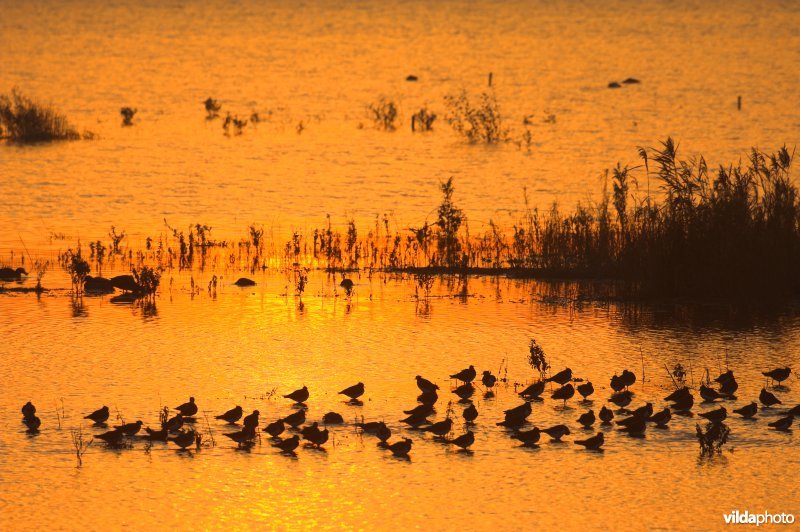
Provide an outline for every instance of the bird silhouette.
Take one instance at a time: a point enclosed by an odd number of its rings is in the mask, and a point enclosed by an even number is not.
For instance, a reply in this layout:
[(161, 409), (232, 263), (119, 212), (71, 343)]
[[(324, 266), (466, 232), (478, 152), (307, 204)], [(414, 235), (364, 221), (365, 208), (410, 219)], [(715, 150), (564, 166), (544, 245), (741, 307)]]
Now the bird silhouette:
[(33, 433), (38, 431), (41, 425), (41, 420), (35, 414), (31, 416), (24, 418), (23, 422), (26, 426), (28, 428), (28, 432)]
[(537, 381), (527, 387), (517, 394), (527, 399), (536, 399), (544, 392), (545, 386), (545, 381)]
[(198, 412), (198, 408), (195, 402), (194, 397), (190, 397), (188, 402), (182, 404), (175, 408), (175, 410), (179, 411), (182, 416), (187, 417), (192, 417)]
[(619, 392), (625, 388), (625, 384), (621, 376), (615, 375), (611, 377), (610, 386), (614, 392)]
[(161, 441), (166, 442), (169, 435), (169, 431), (165, 428), (158, 430), (151, 429), (149, 426), (144, 429), (148, 436), (146, 437), (152, 441)]
[(636, 409), (630, 415), (640, 417), (646, 419), (653, 415), (653, 404), (648, 402), (643, 406)]
[(110, 293), (114, 291), (114, 287), (110, 279), (102, 277), (95, 277), (87, 275), (84, 281), (84, 291), (88, 293), (94, 293), (98, 294), (103, 293)]
[(135, 422), (116, 426), (114, 428), (120, 431), (127, 436), (132, 436), (136, 434), (141, 429), (143, 422), (140, 420)]
[(179, 413), (167, 421), (165, 427), (169, 432), (174, 433), (178, 432), (182, 428), (184, 424), (184, 420), (182, 415)]
[(554, 441), (560, 442), (562, 437), (570, 434), (569, 428), (566, 425), (561, 424), (541, 430), (546, 434)]
[(457, 387), (453, 391), (460, 399), (465, 400), (469, 398), (473, 395), (475, 390), (474, 386), (470, 383), (466, 383)]
[(450, 378), (455, 379), (464, 383), (467, 384), (471, 383), (476, 377), (477, 373), (473, 365), (471, 365), (467, 368), (462, 370), (455, 374), (450, 375)]
[(257, 284), (255, 281), (248, 278), (243, 277), (238, 279), (233, 283), (235, 286), (242, 287), (249, 287), (254, 286)]
[(604, 433), (598, 432), (596, 435), (591, 437), (584, 440), (577, 440), (573, 443), (583, 446), (586, 450), (599, 450), (604, 443)]
[(256, 433), (255, 428), (245, 426), (239, 431), (227, 433), (223, 433), (223, 435), (231, 439), (241, 447), (249, 445), (255, 443)]
[(424, 378), (419, 375), (415, 376), (416, 382), (418, 387), (423, 394), (428, 393), (435, 393), (439, 389), (438, 385), (434, 384), (430, 381)]
[(414, 427), (418, 427), (424, 424), (430, 423), (427, 418), (429, 414), (427, 416), (423, 413), (414, 413), (400, 421)]
[(550, 398), (557, 400), (563, 400), (565, 407), (566, 401), (573, 397), (575, 393), (575, 390), (572, 384), (567, 384), (554, 391)]
[(181, 432), (177, 435), (173, 437), (169, 437), (168, 440), (178, 445), (181, 449), (185, 449), (196, 442), (196, 434), (194, 430), (187, 430), (189, 431)]
[(791, 426), (793, 422), (793, 418), (792, 414), (787, 416), (779, 419), (775, 421), (768, 424), (769, 426), (774, 428), (779, 431), (788, 431)]
[(719, 393), (726, 398), (731, 399), (735, 398), (735, 393), (738, 389), (739, 385), (735, 378), (733, 377), (731, 371), (731, 378), (721, 383), (720, 386)]
[(99, 425), (105, 423), (108, 419), (110, 415), (109, 409), (107, 406), (103, 406), (84, 417), (84, 419), (88, 419), (94, 422), (94, 424)]
[(472, 425), (478, 416), (478, 411), (474, 404), (469, 404), (462, 413), (462, 415), (467, 425)]
[(329, 437), (329, 431), (326, 427), (326, 429), (320, 430), (316, 432), (311, 434), (307, 439), (311, 442), (312, 446), (319, 449), (328, 441)]
[(422, 415), (427, 417), (436, 412), (433, 406), (425, 404), (421, 404), (409, 410), (405, 410), (404, 413), (410, 415)]
[[(259, 418), (260, 414), (259, 410), (254, 410), (250, 415), (246, 416), (243, 420), (243, 424), (244, 426), (255, 430), (259, 424)], [(303, 422), (305, 418), (304, 411), (300, 411), (303, 412)]]
[(657, 427), (663, 428), (667, 426), (672, 417), (671, 410), (665, 407), (663, 410), (650, 416), (648, 420), (656, 424)]
[(544, 380), (547, 382), (555, 382), (561, 385), (564, 385), (572, 379), (572, 371), (569, 367)]
[(625, 390), (626, 391), (615, 392), (609, 399), (610, 403), (611, 402), (620, 408), (623, 409), (631, 403), (632, 399), (632, 392)]
[(606, 425), (610, 424), (614, 417), (613, 411), (605, 406), (603, 406), (600, 411), (599, 416), (602, 422), (602, 424)]
[(465, 433), (453, 439), (447, 440), (447, 442), (455, 445), (460, 448), (465, 450), (469, 448), (474, 443), (475, 439), (474, 433), (468, 430)]
[(405, 439), (394, 443), (389, 445), (388, 448), (395, 456), (403, 457), (407, 457), (411, 449), (413, 442), (410, 438), (405, 438)]
[(626, 369), (625, 368), (620, 376), (620, 378), (626, 389), (633, 385), (636, 381), (636, 377), (634, 373)]
[(633, 436), (640, 436), (644, 434), (647, 426), (646, 424), (647, 418), (639, 416), (632, 416), (616, 422), (620, 426), (620, 430), (624, 431)]
[(282, 397), (290, 399), (294, 401), (298, 404), (303, 404), (307, 401), (309, 397), (309, 393), (308, 388), (304, 385), (302, 388), (294, 391)]
[(435, 404), (438, 400), (438, 394), (435, 389), (427, 392), (423, 392), (417, 397), (417, 401), (423, 404), (431, 406)]
[(305, 410), (301, 409), (283, 418), (283, 422), (287, 424), (291, 427), (295, 429), (301, 425), (306, 422), (306, 415)]
[(779, 368), (771, 370), (766, 372), (762, 372), (763, 375), (770, 378), (773, 383), (776, 381), (780, 383), (787, 379), (791, 373), (791, 367), (786, 367), (784, 368)]
[(512, 434), (512, 438), (516, 439), (522, 442), (524, 446), (530, 447), (534, 446), (539, 442), (540, 438), (541, 431), (537, 426), (532, 429), (527, 431), (521, 431), (517, 430)]
[(531, 404), (527, 402), (524, 402), (518, 406), (504, 411), (504, 414), (507, 416), (517, 418), (527, 418), (531, 414), (532, 410)]
[(692, 397), (691, 393), (688, 388), (684, 386), (675, 390), (670, 394), (664, 398), (666, 401), (675, 402), (684, 402), (688, 398)]
[(766, 407), (770, 407), (779, 404), (783, 404), (775, 395), (765, 389), (765, 388), (761, 390), (759, 397), (760, 402)]
[(595, 422), (596, 418), (593, 410), (591, 409), (579, 416), (578, 421), (583, 427), (588, 428), (592, 426)]
[(335, 412), (329, 412), (324, 414), (322, 419), (324, 424), (328, 425), (339, 424), (344, 423), (344, 418), (339, 414)]
[(123, 431), (115, 428), (102, 434), (96, 435), (95, 438), (103, 441), (110, 445), (119, 445), (122, 441), (125, 435)]
[(385, 442), (391, 435), (391, 431), (387, 425), (381, 421), (376, 422), (356, 423), (357, 427), (361, 428), (363, 432), (369, 434), (377, 436), (381, 441)]
[(482, 374), (482, 383), (486, 389), (490, 389), (494, 387), (497, 381), (497, 377), (492, 374), (490, 370), (485, 370)]
[(285, 426), (283, 420), (279, 419), (269, 424), (262, 430), (269, 434), (272, 438), (276, 438), (282, 434), (285, 430)]
[(594, 388), (590, 380), (586, 382), (578, 385), (576, 388), (578, 392), (583, 398), (585, 400), (594, 393)]
[(757, 414), (758, 410), (758, 406), (756, 402), (751, 402), (751, 403), (740, 408), (732, 410), (733, 412), (741, 416), (745, 419), (751, 419)]
[(137, 283), (132, 275), (122, 275), (113, 277), (109, 280), (112, 286), (121, 290), (124, 292), (137, 293), (141, 292), (141, 286)]
[(701, 384), (699, 391), (700, 395), (704, 402), (712, 402), (718, 399), (721, 399), (722, 397), (717, 391), (707, 386)]
[(282, 452), (287, 453), (291, 453), (299, 446), (300, 440), (299, 436), (295, 434), (291, 437), (280, 441), (275, 443), (275, 446), (279, 448)]
[(321, 431), (320, 430), (316, 421), (312, 425), (305, 427), (301, 429), (300, 433), (304, 439), (313, 442), (318, 436)]
[(430, 432), (436, 436), (443, 437), (451, 431), (452, 425), (452, 421), (450, 418), (446, 418), (445, 420), (431, 424), (431, 425), (422, 429), (424, 431)]
[(698, 415), (714, 423), (720, 423), (727, 418), (727, 411), (724, 406), (717, 409), (701, 413)]
[(230, 424), (234, 424), (242, 418), (243, 412), (242, 407), (237, 405), (234, 408), (227, 411), (223, 414), (216, 416), (216, 420), (217, 419), (223, 420)]
[(23, 418), (27, 418), (32, 417), (34, 416), (36, 412), (36, 407), (31, 403), (33, 402), (28, 401), (21, 409), (22, 414)]
[(339, 394), (345, 395), (351, 399), (351, 401), (355, 401), (364, 394), (365, 390), (364, 384), (360, 382), (339, 392)]
[(339, 284), (340, 287), (344, 289), (345, 293), (349, 296), (351, 294), (354, 287), (354, 283), (351, 279), (347, 278), (344, 278)]

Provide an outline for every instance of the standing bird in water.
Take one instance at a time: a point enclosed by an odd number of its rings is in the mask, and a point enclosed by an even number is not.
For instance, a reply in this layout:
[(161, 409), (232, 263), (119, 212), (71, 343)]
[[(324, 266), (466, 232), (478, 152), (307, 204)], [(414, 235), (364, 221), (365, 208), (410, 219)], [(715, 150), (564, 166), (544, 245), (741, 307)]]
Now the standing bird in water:
[(527, 399), (539, 399), (539, 397), (543, 392), (545, 388), (545, 381), (537, 381), (527, 387), (517, 394)]
[(791, 372), (791, 367), (786, 367), (784, 368), (779, 368), (766, 372), (762, 372), (763, 375), (770, 378), (774, 384), (775, 380), (779, 383), (785, 380), (790, 376)]
[(275, 444), (282, 452), (287, 453), (292, 453), (299, 445), (300, 441), (299, 436), (295, 434), (295, 435), (289, 438), (280, 441)]
[(178, 410), (182, 416), (187, 417), (192, 417), (198, 412), (198, 408), (195, 402), (194, 397), (190, 397), (189, 402), (182, 404), (175, 408), (175, 410)]
[(584, 401), (591, 395), (594, 393), (594, 388), (590, 380), (585, 383), (579, 384), (577, 388), (578, 393), (583, 397)]
[(751, 403), (742, 407), (738, 409), (734, 409), (733, 412), (738, 414), (745, 419), (751, 419), (755, 416), (758, 411), (758, 406), (756, 402), (751, 402)]
[(294, 391), (282, 397), (295, 401), (295, 403), (303, 405), (305, 404), (309, 397), (309, 393), (308, 388), (304, 385), (302, 388)]
[(347, 296), (350, 296), (354, 287), (354, 283), (351, 279), (345, 278), (340, 282), (339, 286), (344, 289), (345, 292)]
[(463, 412), (463, 416), (467, 425), (472, 425), (478, 416), (478, 411), (474, 404), (471, 403)]
[(474, 433), (468, 430), (465, 433), (453, 439), (447, 440), (446, 441), (459, 447), (463, 450), (467, 450), (474, 442)]
[(599, 450), (604, 443), (604, 435), (602, 432), (598, 432), (595, 436), (584, 440), (578, 440), (573, 443), (584, 446), (588, 450)]
[(95, 411), (84, 417), (84, 419), (88, 419), (94, 422), (95, 425), (100, 425), (106, 422), (110, 415), (109, 409), (107, 406), (103, 406), (103, 407)]
[(168, 438), (169, 441), (173, 442), (177, 445), (183, 450), (195, 443), (196, 439), (196, 435), (194, 430), (190, 430), (188, 431), (180, 433), (176, 436)]
[(595, 422), (596, 418), (593, 410), (590, 409), (578, 418), (578, 422), (585, 428), (590, 428)]
[(410, 438), (405, 438), (405, 439), (394, 443), (389, 445), (388, 448), (395, 456), (403, 457), (407, 457), (411, 449), (413, 442)]
[(634, 373), (626, 369), (624, 369), (620, 377), (620, 378), (626, 389), (633, 385), (636, 381), (636, 377)]
[(24, 419), (25, 418), (29, 418), (34, 416), (36, 411), (36, 407), (29, 401), (22, 407), (21, 411)]
[(255, 429), (259, 424), (259, 418), (260, 414), (259, 410), (254, 410), (250, 415), (246, 416), (243, 420), (243, 425), (248, 428)]
[(350, 398), (352, 402), (356, 402), (360, 396), (364, 395), (365, 389), (364, 384), (361, 382), (358, 383), (339, 392), (339, 394), (343, 394)]
[(497, 382), (497, 377), (492, 374), (490, 370), (485, 370), (482, 374), (482, 378), (481, 380), (483, 385), (487, 390), (487, 394), (492, 393), (492, 389), (493, 389)]
[(773, 406), (777, 404), (782, 404), (780, 400), (773, 394), (765, 389), (762, 389), (758, 398), (765, 407), (769, 407)]
[(217, 419), (223, 420), (230, 424), (235, 424), (242, 417), (243, 413), (242, 407), (237, 405), (234, 408), (227, 411), (224, 414), (216, 416), (216, 420)]
[(545, 382), (555, 382), (561, 385), (564, 385), (572, 379), (572, 371), (570, 368), (566, 368), (545, 380)]
[(39, 431), (39, 427), (41, 426), (41, 421), (35, 414), (31, 416), (23, 419), (23, 423), (29, 428), (27, 432), (31, 433), (35, 433)]
[(565, 406), (567, 400), (571, 399), (575, 395), (575, 390), (572, 384), (566, 384), (560, 388), (555, 391), (551, 396), (552, 399), (563, 400)]
[(469, 368), (461, 370), (461, 371), (455, 374), (450, 375), (450, 379), (451, 378), (461, 381), (467, 384), (471, 383), (476, 377), (477, 373), (473, 365), (470, 365)]
[(613, 411), (605, 406), (600, 409), (599, 417), (604, 425), (609, 425), (613, 419), (614, 415)]
[(423, 394), (435, 394), (439, 387), (430, 381), (424, 378), (419, 375), (415, 376), (417, 386)]

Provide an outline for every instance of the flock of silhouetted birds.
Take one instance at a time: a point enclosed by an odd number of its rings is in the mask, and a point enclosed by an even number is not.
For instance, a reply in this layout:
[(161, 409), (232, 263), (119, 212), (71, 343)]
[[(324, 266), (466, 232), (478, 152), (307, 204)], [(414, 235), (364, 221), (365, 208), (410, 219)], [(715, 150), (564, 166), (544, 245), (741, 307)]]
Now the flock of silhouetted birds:
[[(247, 449), (256, 444), (262, 431), (268, 435), (276, 448), (285, 453), (294, 453), (303, 440), (308, 447), (321, 448), (330, 440), (328, 426), (345, 424), (344, 418), (336, 412), (327, 412), (320, 422), (307, 423), (306, 405), (311, 394), (305, 386), (282, 397), (292, 401), (298, 410), (260, 427), (260, 413), (257, 409), (245, 417), (241, 406), (236, 406), (215, 418), (239, 429), (223, 434), (242, 448)], [(655, 413), (651, 402), (629, 411), (635, 393), (629, 389), (636, 381), (636, 375), (626, 369), (619, 375), (614, 375), (610, 382), (613, 393), (597, 414), (590, 408), (576, 420), (582, 428), (591, 431), (598, 419), (602, 425), (613, 425), (632, 436), (643, 436), (649, 424), (665, 429), (675, 413), (689, 416), (696, 400), (691, 390), (684, 385), (664, 398), (673, 405)], [(459, 384), (452, 390), (465, 407), (462, 412), (464, 432), (452, 438), (454, 422), (449, 407), (446, 419), (431, 422), (439, 396), (439, 386), (421, 376), (416, 376), (416, 384), (420, 391), (415, 408), (404, 411), (405, 416), (401, 421), (413, 429), (432, 434), (434, 438), (467, 451), (473, 444), (476, 436), (472, 430), (480, 413), (471, 399), (477, 389), (474, 383), (478, 375), (473, 366), (449, 376)], [(523, 430), (532, 412), (532, 402), (542, 402), (547, 382), (561, 385), (551, 393), (551, 398), (564, 404), (578, 393), (586, 403), (595, 391), (591, 382), (573, 378), (572, 370), (567, 368), (549, 377), (533, 383), (517, 394), (524, 400), (520, 405), (504, 411), (504, 419), (496, 424), (508, 430), (510, 437), (521, 442), (523, 446), (536, 447), (543, 432), (553, 441), (559, 442), (572, 432), (567, 425), (560, 424), (541, 429), (537, 426)], [(200, 433), (193, 428), (199, 410), (193, 396), (189, 401), (177, 407), (175, 415), (162, 423), (158, 429), (146, 427), (140, 436), (143, 421), (121, 424), (93, 437), (113, 447), (126, 445), (130, 438), (138, 436), (154, 441), (171, 442), (184, 449), (200, 445)], [(408, 457), (414, 441), (407, 437), (392, 441), (392, 429), (383, 421), (354, 423), (361, 433), (376, 436), (379, 446), (399, 457)], [(730, 369), (713, 380), (717, 385), (701, 384), (699, 394), (703, 402), (710, 403), (736, 399), (738, 384)], [(41, 424), (33, 404), (29, 402), (22, 407), (23, 421), (30, 432), (38, 432)], [(725, 406), (697, 414), (709, 422), (710, 429), (721, 426), (729, 414)], [(800, 404), (785, 412), (785, 416), (768, 424), (776, 430), (788, 432), (795, 416), (800, 416)], [(605, 442), (605, 433), (599, 430), (595, 435), (573, 442), (589, 450), (600, 450)], [(360, 399), (365, 393), (364, 383), (358, 383), (339, 392), (348, 398), (348, 404), (363, 405)], [(110, 412), (106, 405), (84, 417), (99, 427), (107, 428)], [(480, 379), (486, 397), (492, 396), (499, 380), (489, 371), (484, 371)], [(759, 400), (763, 408), (772, 408), (783, 403), (765, 387), (760, 391)], [(754, 401), (732, 412), (751, 421), (760, 409), (758, 403)], [(765, 376), (780, 384), (791, 376), (791, 369), (787, 367), (764, 372)]]

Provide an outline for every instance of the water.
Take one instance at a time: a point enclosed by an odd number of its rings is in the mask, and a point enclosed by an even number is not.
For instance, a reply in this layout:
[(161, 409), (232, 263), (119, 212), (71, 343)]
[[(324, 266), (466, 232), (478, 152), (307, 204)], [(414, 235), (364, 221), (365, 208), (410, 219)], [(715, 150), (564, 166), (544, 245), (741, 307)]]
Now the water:
[[(574, 421), (589, 406), (597, 411), (609, 395), (609, 377), (627, 367), (638, 373), (635, 407), (649, 399), (659, 410), (672, 385), (663, 365), (691, 367), (690, 384), (728, 364), (741, 386), (729, 409), (754, 401), (765, 382), (760, 371), (799, 362), (800, 314), (796, 306), (738, 309), (719, 304), (661, 303), (639, 306), (553, 297), (548, 286), (501, 279), (471, 279), (466, 298), (456, 297), (460, 287), (437, 283), (428, 302), (418, 300), (414, 280), (358, 275), (355, 296), (346, 300), (334, 280), (313, 271), (301, 304), (284, 274), (268, 271), (251, 290), (233, 287), (236, 272), (225, 270), (216, 297), (205, 290), (213, 272), (166, 272), (154, 306), (113, 304), (109, 296), (71, 299), (67, 276), (56, 267), (43, 278), (51, 292), (0, 294), (0, 529), (201, 527), (206, 528), (519, 528), (520, 523), (569, 528), (718, 528), (731, 509), (797, 513), (798, 437), (766, 428), (784, 409), (765, 410), (754, 423), (730, 418), (732, 437), (722, 456), (700, 460), (694, 434), (698, 417), (675, 417), (666, 431), (649, 429), (645, 439), (633, 439), (609, 429), (604, 454), (583, 452), (571, 441), (587, 436)], [(170, 226), (209, 223), (216, 238), (238, 237), (254, 222), (276, 235), (350, 217), (367, 224), (387, 212), (398, 228), (421, 223), (437, 204), (437, 181), (455, 176), (456, 200), (476, 227), (492, 219), (510, 225), (523, 207), (523, 187), (535, 206), (597, 199), (603, 170), (618, 161), (636, 164), (636, 148), (673, 134), (688, 153), (704, 152), (712, 164), (737, 160), (752, 144), (766, 149), (797, 143), (800, 120), (796, 67), (800, 58), (800, 10), (793, 2), (588, 2), (435, 2), (274, 2), (0, 2), (1, 90), (13, 87), (52, 103), (99, 140), (36, 146), (1, 146), (0, 165), (6, 184), (0, 191), (0, 263), (18, 262), (24, 243), (34, 256), (54, 257), (53, 251), (107, 236), (110, 225), (127, 231), (125, 246), (138, 247)], [(87, 413), (105, 404), (124, 418), (155, 426), (159, 407), (180, 405), (192, 394), (209, 418), (216, 444), (188, 454), (162, 444), (115, 451), (93, 444), (78, 469), (70, 438)], [(450, 399), (459, 422), (461, 413), (446, 377), (470, 364), (508, 376), (494, 398), (474, 397), (480, 414), (472, 454), (460, 453), (400, 424), (401, 411), (415, 406), (414, 376), (420, 373), (443, 387), (436, 419), (443, 419)], [(543, 346), (556, 370), (568, 366), (597, 388), (592, 405), (534, 403), (531, 422), (541, 427), (564, 422), (574, 430), (565, 443), (522, 449), (496, 424), (505, 409), (518, 405), (513, 385), (535, 378), (526, 358), (531, 337)], [(300, 448), (295, 459), (279, 455), (265, 439), (250, 452), (236, 451), (213, 417), (237, 404), (262, 411), (262, 425), (294, 410), (280, 395), (305, 384), (310, 387), (309, 419), (333, 409), (346, 417), (323, 451)], [(514, 139), (522, 134), (522, 117), (533, 115), (531, 151), (508, 144), (489, 147), (464, 145), (440, 119), (432, 134), (412, 135), (408, 117), (422, 104), (443, 115), (442, 97), (460, 90), (483, 91), (488, 71)], [(415, 439), (410, 462), (394, 459), (351, 428), (358, 418), (386, 421), (395, 433)], [(269, 119), (238, 137), (224, 137), (219, 121), (205, 122), (201, 101), (212, 95), (240, 116), (255, 110)], [(372, 129), (364, 107), (383, 95), (399, 102), (403, 125), (393, 134)], [(44, 423), (40, 435), (26, 435), (18, 409), (30, 398)], [(368, 387), (363, 407), (347, 406), (335, 392), (360, 380)], [(794, 376), (778, 394), (789, 407), (800, 401)], [(119, 107), (139, 107), (134, 128), (120, 128)], [(632, 75), (643, 83), (611, 91), (606, 84)]]

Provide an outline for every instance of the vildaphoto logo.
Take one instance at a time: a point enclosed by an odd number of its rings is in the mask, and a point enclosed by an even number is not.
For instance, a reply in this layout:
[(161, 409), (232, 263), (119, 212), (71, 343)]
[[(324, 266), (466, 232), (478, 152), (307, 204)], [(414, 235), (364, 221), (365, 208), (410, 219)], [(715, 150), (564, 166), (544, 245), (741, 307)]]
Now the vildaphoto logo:
[(793, 524), (795, 521), (795, 516), (790, 513), (777, 513), (773, 514), (768, 512), (756, 513), (752, 513), (748, 511), (743, 511), (735, 510), (727, 514), (723, 515), (726, 524), (749, 524), (758, 526), (764, 524)]

